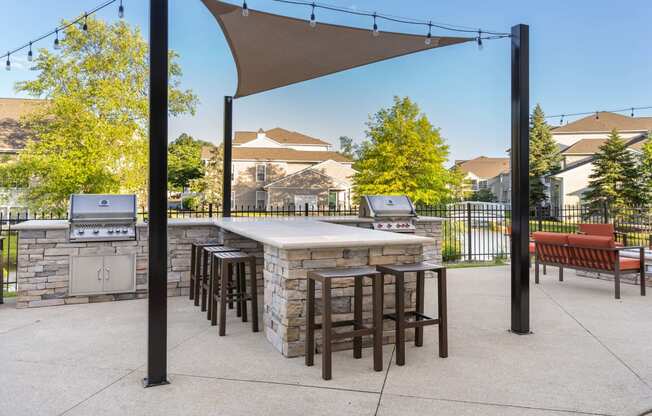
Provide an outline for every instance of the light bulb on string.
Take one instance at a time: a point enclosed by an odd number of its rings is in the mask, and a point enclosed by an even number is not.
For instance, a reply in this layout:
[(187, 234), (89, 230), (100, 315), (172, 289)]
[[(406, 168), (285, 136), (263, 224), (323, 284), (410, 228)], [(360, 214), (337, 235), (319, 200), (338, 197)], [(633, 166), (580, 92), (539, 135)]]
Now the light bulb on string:
[(242, 8), (242, 16), (246, 17), (249, 16), (249, 11), (246, 0), (245, 2), (244, 0)]
[(376, 14), (374, 11), (373, 18), (373, 29), (372, 34), (374, 37), (378, 37), (380, 33), (378, 29), (378, 26), (376, 20)]
[(315, 11), (315, 4), (313, 1), (312, 6), (312, 8), (309, 25), (313, 28), (315, 28), (317, 24), (314, 11)]
[(483, 50), (484, 47), (482, 39), (482, 32), (480, 29), (478, 32), (477, 42), (478, 48), (479, 50)]
[(431, 44), (432, 40), (432, 36), (431, 32), (432, 24), (430, 21), (428, 24), (428, 32), (426, 37), (424, 41), (425, 45), (428, 46)]
[(88, 29), (87, 16), (88, 16), (85, 12), (84, 17), (84, 23), (82, 27), (83, 31), (87, 32), (88, 30)]
[(564, 117), (564, 115), (562, 115), (560, 119), (560, 125), (563, 125)]
[(7, 57), (5, 69), (8, 71), (12, 70), (11, 69), (10, 53), (8, 51), (7, 56)]
[(120, 4), (118, 10), (118, 15), (120, 19), (124, 18), (124, 8), (122, 0), (120, 0)]
[(55, 29), (55, 35), (54, 46), (53, 46), (55, 50), (59, 50), (60, 48), (59, 34), (59, 30), (57, 29)]
[(599, 113), (597, 110), (595, 113), (595, 118), (598, 119), (599, 119)]
[(30, 62), (34, 61), (33, 60), (32, 42), (29, 42), (29, 50), (27, 56), (27, 60)]
[(632, 106), (631, 111), (631, 117), (634, 117), (634, 109)]

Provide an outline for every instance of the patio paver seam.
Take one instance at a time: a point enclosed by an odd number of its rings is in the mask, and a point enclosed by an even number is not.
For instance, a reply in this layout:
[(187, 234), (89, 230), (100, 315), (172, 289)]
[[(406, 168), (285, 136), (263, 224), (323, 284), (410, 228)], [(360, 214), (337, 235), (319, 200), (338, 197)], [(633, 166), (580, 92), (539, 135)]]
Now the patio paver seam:
[(626, 368), (644, 385), (649, 389), (652, 390), (652, 386), (639, 374), (623, 359), (619, 356), (604, 343), (592, 332), (577, 318), (572, 314), (559, 302), (550, 294), (541, 287), (537, 288), (543, 293), (554, 303), (567, 315), (572, 319), (612, 356)]
[(379, 391), (356, 389), (341, 387), (320, 386), (320, 385), (303, 384), (275, 381), (249, 379), (235, 378), (200, 375), (174, 372), (168, 374), (184, 377), (215, 380), (246, 383), (265, 384), (295, 387), (317, 389), (338, 391), (380, 395)]
[(599, 416), (618, 416), (610, 413), (601, 413), (569, 409), (555, 408), (551, 408), (504, 403), (476, 401), (468, 400), (451, 399), (436, 397), (429, 397), (414, 395), (409, 395), (393, 393), (388, 393), (388, 396), (392, 396), (416, 399), (424, 399), (448, 402), (464, 404), (471, 404), (488, 406), (499, 407), (505, 407), (532, 410), (538, 410), (562, 413), (571, 413), (580, 415)]
[(377, 416), (379, 411), (384, 391), (387, 381), (390, 369), (391, 369), (394, 355), (396, 350), (395, 344), (392, 350), (385, 375), (381, 389), (376, 408), (374, 415), (375, 416)]

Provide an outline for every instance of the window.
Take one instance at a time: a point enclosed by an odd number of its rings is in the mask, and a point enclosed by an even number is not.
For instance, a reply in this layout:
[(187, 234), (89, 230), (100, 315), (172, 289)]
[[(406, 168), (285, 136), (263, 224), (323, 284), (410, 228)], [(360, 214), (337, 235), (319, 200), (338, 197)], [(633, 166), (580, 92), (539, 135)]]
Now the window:
[(478, 181), (474, 179), (470, 181), (471, 185), (471, 189), (475, 191), (478, 190)]
[(267, 199), (267, 192), (263, 191), (256, 191), (256, 208), (260, 210), (262, 210), (266, 209), (267, 203), (266, 205)]
[(233, 163), (231, 166), (231, 181), (234, 181), (234, 177), (235, 167)]
[(256, 181), (259, 182), (265, 182), (266, 180), (266, 165), (264, 164), (257, 164), (256, 167)]
[(232, 191), (231, 194), (231, 208), (234, 208), (236, 205), (235, 195), (235, 191)]
[(483, 180), (479, 181), (479, 189), (486, 189), (487, 187), (487, 180)]

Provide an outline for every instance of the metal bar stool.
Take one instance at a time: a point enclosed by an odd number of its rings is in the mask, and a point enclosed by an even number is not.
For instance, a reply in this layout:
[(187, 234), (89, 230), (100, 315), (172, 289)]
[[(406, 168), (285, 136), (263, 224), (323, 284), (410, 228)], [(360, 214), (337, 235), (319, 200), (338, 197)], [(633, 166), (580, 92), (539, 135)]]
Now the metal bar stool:
[[(314, 333), (316, 329), (322, 329), (322, 379), (329, 380), (332, 376), (332, 341), (347, 338), (353, 338), (353, 352), (354, 358), (362, 358), (362, 336), (373, 335), (374, 365), (374, 371), (382, 371), (382, 329), (383, 297), (382, 276), (375, 268), (369, 267), (362, 268), (342, 269), (331, 269), (315, 271), (309, 271), (307, 277), (307, 302), (305, 348), (305, 362), (307, 366), (313, 366), (315, 349)], [(340, 278), (354, 278), (354, 320), (332, 322), (331, 310), (331, 280)], [(373, 322), (372, 327), (368, 327), (363, 324), (362, 308), (363, 302), (363, 289), (362, 284), (365, 277), (371, 278), (373, 283), (372, 293), (373, 301)], [(320, 281), (322, 289), (322, 325), (315, 324), (315, 281)], [(333, 327), (353, 326), (353, 330), (341, 333), (333, 333)]]
[[(387, 314), (383, 317), (396, 321), (396, 363), (400, 366), (405, 364), (405, 331), (409, 328), (415, 328), (415, 346), (419, 347), (423, 345), (423, 327), (429, 325), (438, 325), (439, 335), (439, 356), (445, 359), (448, 355), (447, 325), (446, 268), (438, 264), (423, 262), (409, 264), (377, 266), (378, 271), (384, 274), (394, 275), (396, 287), (395, 293), (396, 299), (395, 304), (396, 314)], [(424, 315), (424, 288), (426, 271), (432, 271), (437, 273), (438, 285), (438, 318), (434, 318)], [(416, 310), (412, 312), (405, 312), (405, 273), (416, 272), (417, 276), (416, 299)]]
[(208, 294), (210, 289), (210, 258), (213, 253), (222, 252), (232, 252), (239, 251), (238, 249), (222, 245), (220, 246), (211, 246), (203, 247), (201, 251), (201, 257), (199, 260), (201, 267), (199, 271), (200, 275), (199, 279), (200, 285), (199, 285), (201, 292), (201, 311), (210, 313), (209, 309), (210, 306)]
[[(247, 322), (247, 301), (251, 301), (252, 327), (253, 332), (259, 332), (258, 323), (257, 284), (256, 271), (256, 257), (242, 252), (217, 252), (212, 255), (211, 283), (210, 288), (211, 298), (210, 317), (212, 326), (217, 325), (219, 307), (219, 335), (224, 337), (226, 326), (226, 304), (235, 301), (242, 316), (242, 322)], [(249, 264), (250, 290), (247, 294), (246, 273), (245, 267)], [(234, 272), (235, 270), (235, 291), (231, 290)]]
[(222, 244), (211, 242), (193, 242), (191, 245), (191, 263), (190, 278), (189, 299), (194, 301), (194, 306), (199, 306), (199, 299), (201, 275), (200, 271), (201, 269), (201, 259), (204, 246), (205, 247), (222, 246)]

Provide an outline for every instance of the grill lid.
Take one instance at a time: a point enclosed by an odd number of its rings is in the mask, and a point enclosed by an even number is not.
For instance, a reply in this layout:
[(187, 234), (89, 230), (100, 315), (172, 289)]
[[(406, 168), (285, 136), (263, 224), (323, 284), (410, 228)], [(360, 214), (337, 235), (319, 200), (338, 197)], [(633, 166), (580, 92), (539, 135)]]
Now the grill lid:
[(415, 208), (409, 198), (405, 195), (384, 196), (380, 195), (375, 195), (371, 196), (365, 196), (362, 198), (361, 209), (361, 216), (378, 217), (389, 217), (412, 216), (416, 216)]
[(70, 221), (81, 220), (126, 220), (135, 221), (136, 215), (136, 195), (117, 195), (95, 194), (73, 194), (70, 198), (69, 217)]

